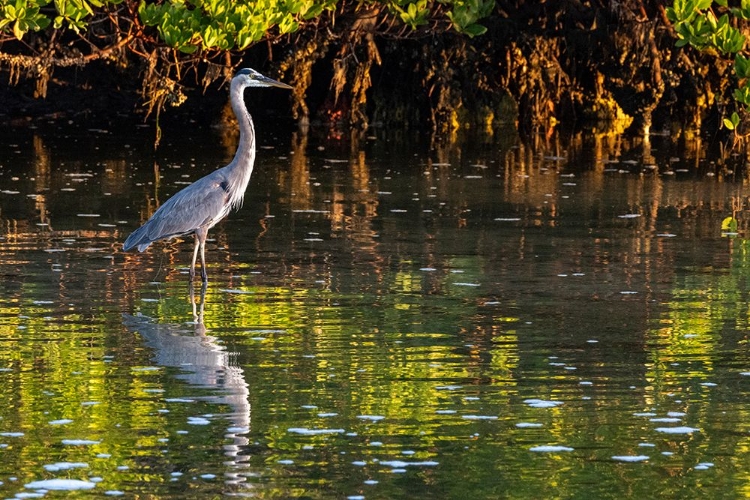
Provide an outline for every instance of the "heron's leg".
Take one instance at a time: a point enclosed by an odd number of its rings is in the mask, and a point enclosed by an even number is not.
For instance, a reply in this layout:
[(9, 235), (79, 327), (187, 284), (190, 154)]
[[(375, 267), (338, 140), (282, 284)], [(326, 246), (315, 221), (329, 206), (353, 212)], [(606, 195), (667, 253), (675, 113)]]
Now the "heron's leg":
[(200, 240), (200, 245), (201, 273), (201, 277), (204, 284), (207, 284), (208, 280), (205, 256), (205, 244), (207, 237), (208, 231), (200, 227), (195, 233), (198, 242)]
[(195, 276), (195, 267), (196, 261), (200, 246), (200, 241), (197, 232), (194, 235), (195, 246), (190, 268), (189, 275), (191, 283)]

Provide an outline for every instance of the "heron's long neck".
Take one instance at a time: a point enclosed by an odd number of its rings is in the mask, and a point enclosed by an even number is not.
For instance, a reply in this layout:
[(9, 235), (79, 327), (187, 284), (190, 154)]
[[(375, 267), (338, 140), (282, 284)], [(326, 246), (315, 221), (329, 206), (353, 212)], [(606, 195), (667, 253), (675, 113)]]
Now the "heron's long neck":
[(252, 119), (244, 104), (244, 85), (231, 85), (230, 100), (233, 111), (238, 121), (240, 131), (239, 144), (234, 159), (230, 165), (229, 180), (229, 186), (230, 200), (233, 206), (240, 206), (252, 173), (255, 157), (255, 133)]

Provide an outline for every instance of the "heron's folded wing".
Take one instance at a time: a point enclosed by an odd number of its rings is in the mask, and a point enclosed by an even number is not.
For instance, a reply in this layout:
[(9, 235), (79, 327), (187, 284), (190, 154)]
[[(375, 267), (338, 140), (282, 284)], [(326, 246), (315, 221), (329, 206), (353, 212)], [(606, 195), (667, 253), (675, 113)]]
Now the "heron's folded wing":
[(222, 179), (211, 176), (207, 176), (186, 187), (168, 200), (158, 209), (144, 227), (146, 231), (146, 237), (150, 242), (192, 232), (198, 228), (206, 226), (210, 227), (227, 215), (229, 208), (226, 184)]

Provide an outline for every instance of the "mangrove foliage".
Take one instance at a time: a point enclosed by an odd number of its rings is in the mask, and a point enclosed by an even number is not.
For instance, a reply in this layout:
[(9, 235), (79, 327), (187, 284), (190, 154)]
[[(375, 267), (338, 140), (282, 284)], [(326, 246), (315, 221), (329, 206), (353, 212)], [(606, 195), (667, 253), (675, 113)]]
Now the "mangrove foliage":
[[(239, 66), (251, 66), (293, 85), (292, 112), (300, 124), (322, 123), (360, 130), (375, 126), (428, 129), (449, 134), (468, 129), (491, 134), (511, 124), (525, 134), (546, 134), (558, 127), (588, 127), (600, 132), (667, 130), (675, 124), (679, 130), (717, 130), (721, 123), (736, 129), (750, 99), (750, 65), (743, 55), (747, 5), (732, 9), (723, 2), (676, 0), (670, 7), (657, 0), (535, 2), (515, 0), (0, 0), (0, 77), (11, 85), (0, 86), (0, 117), (6, 121), (40, 113), (64, 115), (72, 110), (93, 115), (111, 108), (114, 98), (124, 112), (158, 116), (167, 107), (203, 100), (189, 98), (200, 93), (215, 94)], [(78, 94), (83, 96), (73, 104), (65, 102)]]

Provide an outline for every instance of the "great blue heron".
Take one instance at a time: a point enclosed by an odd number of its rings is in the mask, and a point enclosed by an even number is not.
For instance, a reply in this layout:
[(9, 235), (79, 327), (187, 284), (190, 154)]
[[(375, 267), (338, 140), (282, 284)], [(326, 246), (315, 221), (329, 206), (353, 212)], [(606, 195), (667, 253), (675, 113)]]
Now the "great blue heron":
[(190, 234), (194, 235), (195, 245), (190, 270), (190, 281), (195, 277), (195, 267), (197, 256), (200, 251), (202, 282), (207, 283), (207, 274), (205, 258), (205, 243), (208, 231), (229, 213), (231, 209), (240, 207), (251, 176), (255, 159), (255, 133), (252, 119), (244, 104), (244, 89), (248, 87), (278, 87), (288, 89), (293, 87), (264, 76), (252, 69), (246, 68), (238, 71), (231, 81), (230, 92), (230, 100), (233, 111), (239, 122), (240, 136), (237, 151), (231, 163), (205, 176), (186, 187), (170, 198), (152, 215), (150, 219), (128, 237), (124, 244), (125, 252), (136, 246), (141, 253), (154, 241)]

